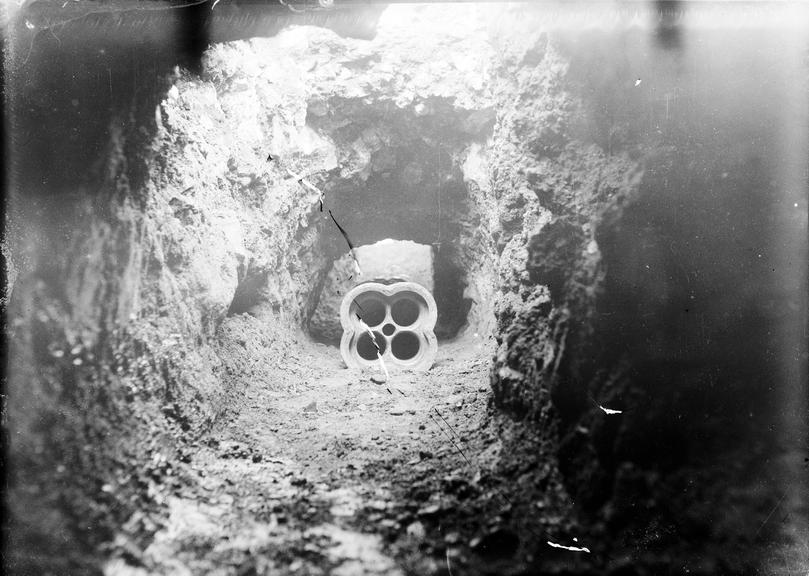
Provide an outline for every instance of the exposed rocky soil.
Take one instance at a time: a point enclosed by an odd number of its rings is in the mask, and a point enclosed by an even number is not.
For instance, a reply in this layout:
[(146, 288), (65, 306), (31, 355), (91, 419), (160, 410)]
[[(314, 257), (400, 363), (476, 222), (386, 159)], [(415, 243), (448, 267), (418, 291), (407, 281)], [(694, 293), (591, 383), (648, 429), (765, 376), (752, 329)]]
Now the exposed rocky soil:
[[(475, 339), (441, 345), (439, 360), (429, 373), (395, 373), (386, 384), (373, 383), (369, 374), (343, 368), (334, 348), (299, 340), (299, 346), (284, 351), (285, 362), (269, 374), (252, 373), (245, 397), (230, 408), (221, 422), (189, 458), (186, 480), (160, 494), (161, 513), (154, 518), (159, 528), (144, 551), (136, 547), (141, 534), (125, 530), (118, 534), (111, 550), (115, 557), (105, 566), (105, 574), (422, 574), (521, 573), (534, 559), (536, 545), (543, 539), (573, 543), (569, 506), (553, 468), (528, 461), (521, 465), (502, 452), (509, 443), (508, 424), (489, 413), (490, 390), (487, 381), (489, 342)], [(542, 552), (547, 557), (572, 555), (548, 548)]]

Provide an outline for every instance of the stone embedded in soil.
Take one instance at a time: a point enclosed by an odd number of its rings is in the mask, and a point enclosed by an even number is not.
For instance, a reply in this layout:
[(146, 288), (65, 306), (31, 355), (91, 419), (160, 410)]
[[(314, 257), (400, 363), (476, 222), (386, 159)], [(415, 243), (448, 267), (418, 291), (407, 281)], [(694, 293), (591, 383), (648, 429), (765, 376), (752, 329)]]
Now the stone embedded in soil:
[(435, 515), (439, 513), (442, 508), (440, 504), (433, 504), (420, 508), (418, 511), (418, 515), (422, 517), (427, 517)]
[(426, 535), (426, 531), (423, 524), (419, 521), (415, 521), (407, 526), (406, 533), (411, 537), (418, 541), (422, 541)]

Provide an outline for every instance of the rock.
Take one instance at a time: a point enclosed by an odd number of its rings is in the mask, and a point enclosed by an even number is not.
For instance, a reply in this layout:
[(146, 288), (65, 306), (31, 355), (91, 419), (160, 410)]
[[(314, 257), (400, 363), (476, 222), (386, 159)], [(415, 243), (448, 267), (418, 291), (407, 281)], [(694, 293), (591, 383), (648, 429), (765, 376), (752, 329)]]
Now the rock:
[(433, 504), (420, 508), (418, 511), (418, 516), (424, 517), (431, 516), (435, 515), (441, 511), (441, 504)]
[(317, 412), (317, 403), (318, 402), (314, 401), (310, 403), (310, 404), (303, 408), (303, 412), (309, 413), (316, 412)]
[(405, 411), (400, 408), (393, 408), (389, 410), (389, 414), (395, 416), (403, 415)]
[(406, 533), (413, 538), (418, 541), (422, 541), (425, 537), (426, 533), (425, 529), (423, 525), (420, 521), (415, 521), (407, 526)]
[(258, 463), (262, 461), (263, 457), (261, 454), (255, 454), (252, 456), (252, 460), (254, 463)]
[(382, 529), (393, 530), (397, 529), (399, 527), (399, 523), (393, 519), (385, 518), (380, 520), (379, 524)]

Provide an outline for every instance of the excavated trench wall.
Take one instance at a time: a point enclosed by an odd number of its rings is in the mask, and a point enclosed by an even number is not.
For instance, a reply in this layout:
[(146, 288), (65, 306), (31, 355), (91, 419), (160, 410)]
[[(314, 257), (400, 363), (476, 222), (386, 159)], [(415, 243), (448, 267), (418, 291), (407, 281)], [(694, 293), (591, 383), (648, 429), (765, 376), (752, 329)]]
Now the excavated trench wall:
[[(327, 204), (360, 244), (390, 236), (430, 243), (443, 225), (444, 238), (458, 240), (462, 221), (451, 208), (465, 189), (459, 159), (470, 142), (484, 138), (491, 119), (481, 77), (468, 75), (468, 61), (445, 66), (435, 53), (480, 53), (468, 35), (439, 36), (430, 47), (406, 31), (377, 44), (343, 39), (326, 29), (298, 28), (268, 39), (211, 46), (194, 73), (173, 66), (177, 54), (147, 44), (51, 39), (46, 29), (31, 37), (22, 16), (11, 60), (10, 110), (14, 143), (7, 243), (16, 276), (9, 304), (9, 416), (6, 428), (10, 440), (9, 567), (18, 571), (93, 572), (102, 546), (121, 524), (139, 525), (147, 535), (158, 528), (160, 505), (183, 484), (199, 440), (242, 389), (244, 378), (261, 379), (280, 391), (297, 383), (267, 380), (262, 369), (298, 348), (330, 264), (345, 250), (332, 222), (319, 209), (319, 195), (287, 176), (290, 169), (327, 191)], [(369, 217), (358, 219), (348, 202), (341, 212), (339, 185), (360, 187), (359, 203), (378, 191), (399, 210), (409, 202), (389, 185), (396, 179), (426, 180), (435, 174), (437, 183), (427, 194), (449, 188), (444, 219), (419, 228), (417, 220), (433, 210), (411, 201), (421, 212), (408, 216), (406, 226), (391, 235)], [(336, 134), (316, 124), (313, 106), (329, 109), (343, 102), (353, 109), (341, 119), (331, 112), (319, 118), (363, 125), (361, 135)], [(436, 167), (420, 177), (417, 158), (407, 162), (405, 147), (435, 136)], [(385, 142), (373, 133), (406, 138), (383, 173)], [(412, 136), (401, 129), (410, 120), (423, 123), (425, 133)], [(362, 188), (365, 178), (389, 181)], [(394, 116), (390, 123), (378, 115), (389, 108)], [(438, 183), (441, 170), (450, 176)]]
[[(9, 305), (9, 402), (11, 543), (17, 567), (82, 567), (123, 522), (154, 524), (153, 511), (186, 471), (197, 441), (240, 392), (244, 378), (261, 378), (262, 368), (301, 342), (329, 270), (347, 248), (328, 215), (329, 208), (357, 246), (390, 237), (432, 245), (452, 289), (436, 299), (466, 301), (444, 324), (448, 336), (467, 326), (497, 339), (491, 375), (495, 407), (539, 432), (545, 440), (540, 458), (559, 463), (571, 493), (584, 509), (618, 525), (636, 493), (654, 502), (684, 478), (676, 472), (735, 445), (724, 431), (766, 429), (784, 390), (776, 340), (790, 333), (787, 308), (804, 311), (800, 276), (770, 272), (790, 260), (776, 253), (778, 241), (803, 262), (797, 237), (807, 223), (786, 207), (801, 203), (800, 180), (778, 180), (791, 166), (777, 131), (785, 120), (764, 103), (769, 96), (799, 118), (806, 110), (786, 98), (784, 67), (773, 62), (779, 43), (767, 43), (753, 71), (740, 69), (735, 91), (757, 94), (756, 73), (773, 80), (748, 109), (695, 61), (694, 90), (683, 96), (678, 57), (653, 44), (648, 32), (577, 35), (545, 31), (542, 12), (524, 6), (492, 13), (424, 11), (405, 26), (394, 10), (380, 21), (376, 40), (351, 40), (315, 27), (288, 30), (273, 38), (212, 45), (196, 74), (172, 69), (174, 56), (149, 47), (43, 40), (27, 58), (17, 41), (10, 95), (14, 155), (7, 241), (17, 276)], [(319, 195), (288, 177), (288, 168), (325, 192), (325, 211), (319, 211)], [(740, 39), (732, 45), (741, 56), (716, 63), (739, 66), (751, 49)], [(625, 418), (606, 420), (597, 404), (625, 410)], [(649, 59), (631, 60), (634, 48), (643, 48)]]
[[(514, 206), (514, 215), (538, 214), (541, 227), (508, 237), (501, 258), (501, 294), (496, 308), (498, 351), (491, 372), (496, 405), (537, 429), (561, 471), (572, 500), (604, 538), (629, 541), (645, 533), (645, 545), (705, 564), (706, 573), (757, 570), (769, 562), (751, 546), (784, 541), (778, 526), (766, 535), (749, 527), (748, 517), (759, 527), (782, 493), (795, 495), (806, 483), (797, 479), (794, 452), (805, 439), (805, 340), (799, 328), (806, 320), (806, 257), (805, 170), (806, 126), (805, 71), (799, 61), (805, 38), (799, 29), (770, 29), (759, 22), (744, 31), (721, 28), (665, 29), (657, 36), (632, 29), (619, 33), (557, 33), (526, 47), (522, 60), (506, 61), (499, 78), (505, 98), (495, 127), (492, 183), (502, 211)], [(670, 556), (645, 561), (663, 572)], [(503, 263), (514, 261), (514, 273), (504, 273)], [(740, 515), (726, 515), (728, 509), (746, 511)], [(512, 37), (532, 38), (518, 29)], [(622, 411), (610, 416), (601, 407)]]

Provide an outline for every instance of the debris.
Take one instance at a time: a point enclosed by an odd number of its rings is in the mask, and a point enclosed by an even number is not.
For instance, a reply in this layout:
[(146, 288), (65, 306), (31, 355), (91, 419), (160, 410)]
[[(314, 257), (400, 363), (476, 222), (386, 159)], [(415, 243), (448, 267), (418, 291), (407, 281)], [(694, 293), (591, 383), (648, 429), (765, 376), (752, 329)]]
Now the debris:
[(639, 77), (638, 79), (635, 80), (634, 84), (636, 87), (640, 85), (642, 81)]

